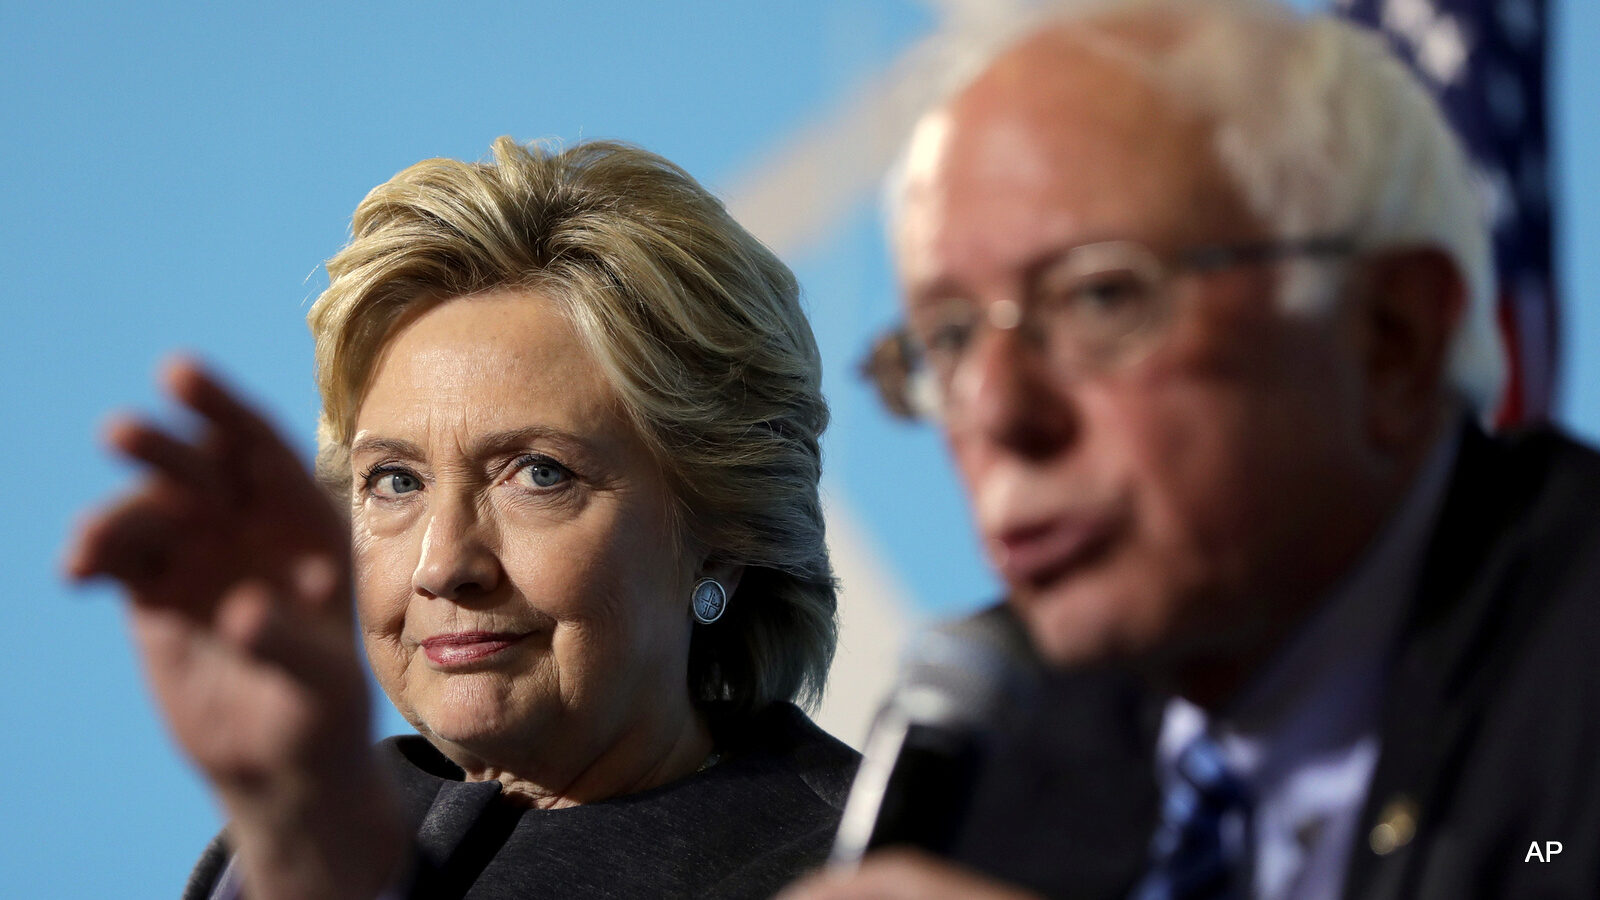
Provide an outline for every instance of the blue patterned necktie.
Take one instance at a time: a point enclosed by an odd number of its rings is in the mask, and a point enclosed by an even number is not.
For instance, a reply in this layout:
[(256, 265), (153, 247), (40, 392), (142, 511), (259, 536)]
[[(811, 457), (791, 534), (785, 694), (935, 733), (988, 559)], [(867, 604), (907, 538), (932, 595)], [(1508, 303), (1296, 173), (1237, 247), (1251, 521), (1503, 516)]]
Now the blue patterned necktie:
[(1225, 842), (1224, 829), (1232, 826), (1241, 837), (1248, 805), (1246, 787), (1226, 769), (1219, 747), (1203, 733), (1186, 745), (1176, 760), (1176, 776), (1164, 799), (1161, 820), (1152, 841), (1150, 870), (1131, 894), (1132, 900), (1220, 900), (1245, 896), (1237, 854), (1242, 852), (1242, 841)]

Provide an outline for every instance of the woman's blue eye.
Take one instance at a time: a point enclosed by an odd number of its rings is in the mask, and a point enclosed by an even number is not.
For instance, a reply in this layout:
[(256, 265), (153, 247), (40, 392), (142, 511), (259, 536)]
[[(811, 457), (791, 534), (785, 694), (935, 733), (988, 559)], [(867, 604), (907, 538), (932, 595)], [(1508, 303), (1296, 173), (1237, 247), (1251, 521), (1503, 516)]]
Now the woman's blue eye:
[(371, 490), (380, 497), (393, 497), (421, 490), (423, 486), (421, 480), (414, 473), (393, 470), (385, 471), (380, 470), (371, 474), (368, 479)]
[(541, 488), (550, 488), (559, 485), (570, 477), (570, 472), (558, 464), (548, 460), (527, 460), (517, 474), (524, 478), (534, 486)]

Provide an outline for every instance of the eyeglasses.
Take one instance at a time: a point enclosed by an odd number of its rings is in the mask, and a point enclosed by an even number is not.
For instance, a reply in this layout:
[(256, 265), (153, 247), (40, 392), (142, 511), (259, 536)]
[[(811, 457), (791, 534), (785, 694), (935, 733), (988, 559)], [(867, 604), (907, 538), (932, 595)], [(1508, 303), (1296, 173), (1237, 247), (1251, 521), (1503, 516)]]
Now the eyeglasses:
[(1200, 272), (1296, 257), (1346, 256), (1355, 250), (1352, 238), (1318, 237), (1309, 239), (1194, 248), (1178, 253), (1168, 264), (1141, 243), (1126, 241), (1097, 242), (1073, 248), (1042, 269), (1031, 281), (1025, 304), (1003, 299), (981, 309), (968, 299), (953, 299), (920, 305), (910, 312), (904, 324), (878, 338), (860, 365), (861, 374), (875, 385), (884, 405), (896, 416), (907, 419), (939, 418), (954, 378), (987, 328), (1016, 331), (1041, 354), (1052, 370), (1088, 375), (1131, 364), (1156, 346), (1173, 316), (1172, 279), (1181, 272)]

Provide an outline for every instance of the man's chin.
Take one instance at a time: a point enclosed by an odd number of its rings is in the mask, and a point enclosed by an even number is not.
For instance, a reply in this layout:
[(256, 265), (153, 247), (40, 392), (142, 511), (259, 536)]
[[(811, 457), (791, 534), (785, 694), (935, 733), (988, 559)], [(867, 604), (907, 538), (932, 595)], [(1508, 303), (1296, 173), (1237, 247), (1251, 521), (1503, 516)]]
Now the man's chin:
[(1127, 608), (1105, 596), (1084, 596), (1080, 591), (1015, 592), (1011, 597), (1010, 604), (1028, 630), (1037, 652), (1051, 666), (1062, 668), (1088, 667), (1128, 661), (1150, 652), (1149, 642), (1139, 640), (1127, 617)]

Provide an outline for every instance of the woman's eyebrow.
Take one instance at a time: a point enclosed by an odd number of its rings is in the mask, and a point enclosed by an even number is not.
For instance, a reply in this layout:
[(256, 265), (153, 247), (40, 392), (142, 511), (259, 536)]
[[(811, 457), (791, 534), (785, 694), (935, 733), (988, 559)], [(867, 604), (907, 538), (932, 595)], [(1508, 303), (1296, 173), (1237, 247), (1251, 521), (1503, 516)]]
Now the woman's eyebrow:
[(547, 442), (559, 445), (565, 450), (591, 454), (602, 448), (595, 442), (568, 431), (548, 426), (536, 425), (496, 432), (476, 437), (467, 448), (472, 456), (489, 456), (515, 449), (522, 449), (533, 443)]
[[(593, 455), (601, 452), (606, 445), (568, 431), (548, 426), (536, 425), (522, 428), (505, 430), (474, 437), (466, 448), (470, 457), (485, 457), (525, 448), (532, 444), (544, 442), (557, 444), (565, 451)], [(369, 454), (412, 459), (424, 459), (428, 455), (422, 446), (409, 440), (372, 435), (360, 437), (352, 444), (350, 452), (352, 457)]]
[(415, 459), (423, 458), (425, 454), (420, 446), (412, 442), (401, 439), (373, 436), (358, 438), (351, 446), (350, 455), (375, 454)]

